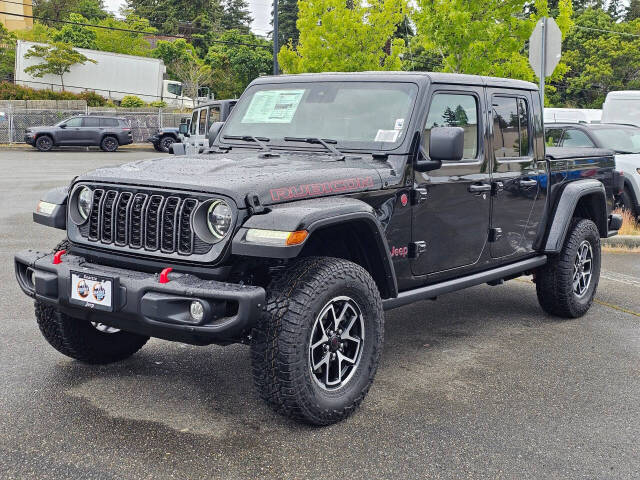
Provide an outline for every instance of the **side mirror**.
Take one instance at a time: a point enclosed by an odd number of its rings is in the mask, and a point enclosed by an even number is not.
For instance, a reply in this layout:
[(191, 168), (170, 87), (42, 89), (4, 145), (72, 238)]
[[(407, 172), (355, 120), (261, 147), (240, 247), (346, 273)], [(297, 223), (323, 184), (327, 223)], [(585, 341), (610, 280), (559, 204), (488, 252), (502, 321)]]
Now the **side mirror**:
[(464, 129), (460, 127), (436, 127), (431, 130), (429, 145), (429, 157), (433, 160), (439, 160), (458, 161), (463, 159), (464, 153)]
[(209, 147), (211, 147), (215, 141), (216, 138), (224, 125), (224, 122), (214, 122), (210, 128), (208, 134), (208, 141)]
[(187, 135), (189, 130), (189, 126), (188, 123), (184, 122), (179, 124), (179, 133), (185, 135)]
[(67, 126), (66, 124), (65, 124), (58, 125), (60, 126), (58, 127), (63, 129), (67, 127)]

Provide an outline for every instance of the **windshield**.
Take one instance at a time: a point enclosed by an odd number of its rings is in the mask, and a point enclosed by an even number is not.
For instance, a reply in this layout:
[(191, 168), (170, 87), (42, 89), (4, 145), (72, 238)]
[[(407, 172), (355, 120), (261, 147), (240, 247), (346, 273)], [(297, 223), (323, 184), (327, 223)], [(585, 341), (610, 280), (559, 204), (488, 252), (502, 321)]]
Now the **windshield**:
[(411, 83), (379, 82), (315, 82), (311, 83), (291, 83), (276, 85), (256, 85), (249, 88), (235, 106), (233, 114), (225, 125), (221, 138), (226, 141), (225, 136), (252, 136), (270, 139), (270, 144), (284, 144), (286, 138), (315, 138), (335, 140), (338, 146), (347, 148), (389, 150), (397, 147), (404, 138), (418, 89), (416, 85)]
[(613, 123), (640, 126), (640, 99), (636, 98), (620, 98), (607, 100), (603, 106), (602, 123)]
[(633, 153), (640, 153), (640, 129), (632, 128), (599, 128), (591, 130), (593, 134), (604, 148), (610, 149), (618, 152)]

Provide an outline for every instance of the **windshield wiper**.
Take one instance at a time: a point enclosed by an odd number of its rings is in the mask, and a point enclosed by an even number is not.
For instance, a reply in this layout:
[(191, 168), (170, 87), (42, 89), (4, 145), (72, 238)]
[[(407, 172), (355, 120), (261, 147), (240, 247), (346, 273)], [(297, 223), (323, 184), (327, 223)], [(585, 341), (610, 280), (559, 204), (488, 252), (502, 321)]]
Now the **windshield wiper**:
[(314, 137), (308, 137), (304, 138), (298, 137), (284, 137), (284, 141), (298, 142), (302, 142), (312, 144), (319, 144), (323, 146), (338, 160), (345, 160), (346, 156), (333, 146), (329, 144), (337, 144), (337, 140), (327, 139), (322, 139)]
[(238, 140), (242, 140), (244, 141), (257, 143), (263, 151), (271, 151), (270, 147), (265, 143), (271, 140), (266, 137), (257, 137), (250, 135), (224, 135), (222, 139)]

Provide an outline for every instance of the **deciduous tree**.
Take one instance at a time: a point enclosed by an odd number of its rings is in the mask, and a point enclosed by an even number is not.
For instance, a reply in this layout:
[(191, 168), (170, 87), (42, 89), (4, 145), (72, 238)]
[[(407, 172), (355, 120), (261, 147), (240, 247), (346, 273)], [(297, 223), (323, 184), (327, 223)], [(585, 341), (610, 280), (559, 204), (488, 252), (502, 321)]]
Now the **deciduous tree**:
[(89, 20), (79, 14), (73, 13), (69, 15), (69, 21), (76, 23), (76, 25), (66, 24), (52, 36), (53, 42), (60, 42), (70, 44), (75, 47), (80, 48), (95, 49), (97, 48), (96, 37), (96, 32), (90, 28), (78, 24), (82, 23), (87, 24)]
[(63, 92), (64, 90), (64, 75), (69, 72), (72, 66), (78, 64), (85, 64), (86, 62), (97, 63), (95, 60), (89, 58), (77, 51), (69, 44), (57, 42), (50, 45), (35, 45), (25, 54), (25, 58), (37, 57), (43, 59), (42, 63), (26, 67), (25, 72), (29, 73), (38, 78), (41, 78), (48, 74), (59, 76)]
[(389, 70), (400, 70), (402, 66), (401, 57), (405, 50), (404, 40), (393, 37), (408, 10), (405, 0), (383, 0), (367, 3), (361, 0), (300, 0), (297, 27), (300, 33), (298, 45), (289, 44), (282, 47), (278, 56), (281, 67), (287, 73), (334, 71)]

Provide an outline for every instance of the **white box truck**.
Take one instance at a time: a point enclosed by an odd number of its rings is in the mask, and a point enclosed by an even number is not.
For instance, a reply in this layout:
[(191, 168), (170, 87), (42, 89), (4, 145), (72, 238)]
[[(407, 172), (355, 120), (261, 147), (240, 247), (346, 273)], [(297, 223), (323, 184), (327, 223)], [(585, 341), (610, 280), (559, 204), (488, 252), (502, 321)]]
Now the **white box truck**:
[[(193, 108), (195, 106), (192, 99), (182, 95), (182, 83), (164, 79), (166, 68), (162, 60), (153, 58), (127, 55), (86, 49), (76, 48), (75, 50), (98, 63), (73, 64), (69, 73), (64, 75), (64, 90), (78, 94), (84, 91), (92, 91), (104, 97), (119, 102), (127, 95), (135, 95), (147, 102), (162, 100), (170, 106)], [(63, 90), (58, 76), (48, 74), (41, 78), (35, 77), (25, 72), (26, 67), (42, 63), (42, 59), (35, 57), (25, 58), (25, 54), (38, 43), (18, 40), (16, 51), (15, 74), (15, 83), (21, 85), (37, 89)]]

